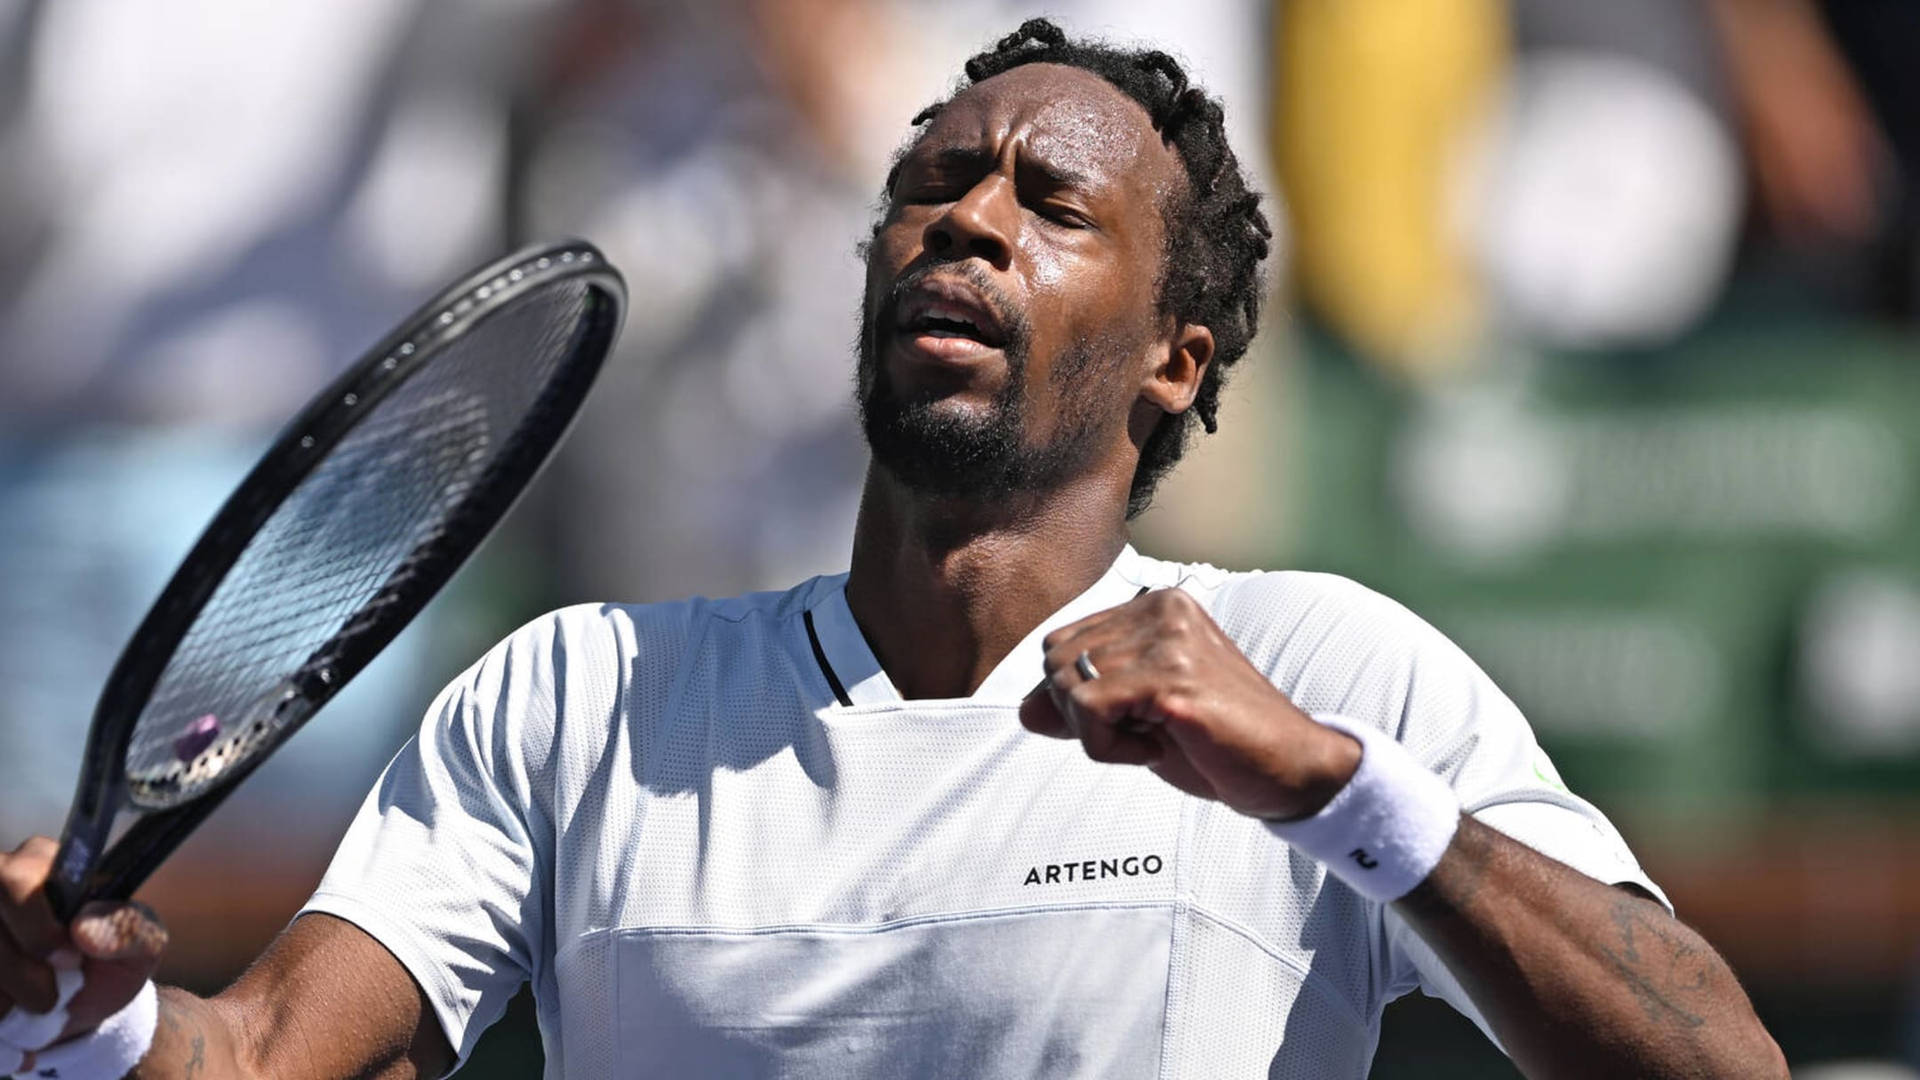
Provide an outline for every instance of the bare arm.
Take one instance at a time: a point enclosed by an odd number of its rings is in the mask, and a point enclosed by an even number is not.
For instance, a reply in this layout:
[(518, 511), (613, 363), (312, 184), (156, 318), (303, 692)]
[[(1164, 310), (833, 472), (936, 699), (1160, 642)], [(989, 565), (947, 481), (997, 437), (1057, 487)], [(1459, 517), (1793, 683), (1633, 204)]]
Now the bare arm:
[(1395, 906), (1457, 977), (1523, 1072), (1530, 1077), (1786, 1077), (1786, 1061), (1753, 1012), (1732, 971), (1706, 941), (1648, 898), (1596, 881), (1468, 817), (1463, 817), (1453, 843), (1434, 872)]
[(208, 1000), (174, 988), (162, 989), (155, 1044), (134, 1074), (139, 1080), (180, 1080), (227, 1077), (322, 1078), (331, 1077), (408, 1078), (441, 1076), (453, 1065), (453, 1054), (425, 996), (406, 970), (383, 946), (353, 924), (319, 913), (299, 918), (234, 985)]

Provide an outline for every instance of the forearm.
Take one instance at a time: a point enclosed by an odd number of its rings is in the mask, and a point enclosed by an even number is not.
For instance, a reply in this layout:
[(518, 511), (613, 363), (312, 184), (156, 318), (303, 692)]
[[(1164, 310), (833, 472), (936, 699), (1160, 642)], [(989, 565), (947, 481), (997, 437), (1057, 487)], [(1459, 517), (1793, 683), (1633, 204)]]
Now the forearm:
[(320, 914), (300, 917), (238, 981), (215, 998), (203, 999), (173, 988), (162, 989), (154, 1045), (133, 1075), (140, 1080), (170, 1080), (269, 1077), (278, 1080), (348, 1076), (400, 1080), (443, 1075), (453, 1065), (453, 1054), (423, 994), (404, 969), (384, 948), (352, 924)]
[(1728, 966), (1705, 941), (1651, 901), (1582, 875), (1465, 816), (1451, 846), (1433, 874), (1397, 903), (1397, 909), (1457, 977), (1524, 1073), (1531, 1077), (1786, 1077), (1786, 1066)]

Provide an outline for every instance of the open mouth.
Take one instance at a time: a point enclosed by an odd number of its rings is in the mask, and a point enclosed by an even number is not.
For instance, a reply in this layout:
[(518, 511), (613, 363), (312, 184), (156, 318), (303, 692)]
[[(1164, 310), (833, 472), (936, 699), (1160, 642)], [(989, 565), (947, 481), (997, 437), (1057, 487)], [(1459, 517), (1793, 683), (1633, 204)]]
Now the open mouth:
[(957, 358), (1003, 347), (1007, 339), (1002, 320), (984, 298), (964, 282), (948, 280), (922, 282), (909, 292), (900, 305), (897, 329), (909, 344), (935, 356)]
[(906, 322), (905, 328), (910, 334), (927, 336), (937, 339), (948, 339), (957, 338), (969, 340), (988, 346), (997, 346), (997, 341), (991, 339), (989, 332), (980, 325), (977, 318), (963, 311), (955, 310), (942, 305), (937, 306)]

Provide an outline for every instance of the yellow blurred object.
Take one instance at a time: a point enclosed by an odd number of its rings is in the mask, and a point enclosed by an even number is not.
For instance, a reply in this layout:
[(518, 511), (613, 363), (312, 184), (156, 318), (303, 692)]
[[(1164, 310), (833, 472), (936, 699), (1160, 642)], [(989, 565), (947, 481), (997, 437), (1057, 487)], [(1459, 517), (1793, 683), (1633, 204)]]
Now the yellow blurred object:
[(1485, 316), (1469, 251), (1460, 237), (1456, 213), (1464, 147), (1486, 118), (1509, 63), (1508, 9), (1501, 0), (1286, 0), (1277, 21), (1276, 98), (1272, 138), (1296, 242), (1293, 273), (1304, 300), (1337, 332), (1372, 358), (1408, 375), (1436, 375), (1456, 367), (1477, 340)]

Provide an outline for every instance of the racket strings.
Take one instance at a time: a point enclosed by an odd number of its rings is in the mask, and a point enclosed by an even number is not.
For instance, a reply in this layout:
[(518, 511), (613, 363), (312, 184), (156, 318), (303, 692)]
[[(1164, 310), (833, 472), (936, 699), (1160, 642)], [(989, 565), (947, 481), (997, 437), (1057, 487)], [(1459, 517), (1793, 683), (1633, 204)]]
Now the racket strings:
[[(288, 612), (318, 611), (367, 591), (384, 578), (385, 564), (364, 559), (365, 553), (408, 543), (407, 530), (431, 524), (431, 516), (411, 520), (399, 514), (366, 515), (364, 501), (353, 496), (367, 477), (382, 469), (383, 481), (416, 493), (439, 477), (455, 475), (445, 462), (435, 460), (450, 440), (485, 445), (485, 415), (471, 409), (463, 418), (473, 430), (460, 432), (440, 423), (409, 438), (404, 415), (381, 419), (399, 433), (375, 432), (355, 446), (345, 444), (283, 506), (268, 527), (286, 522), (281, 532), (262, 532), (194, 626), (156, 690), (149, 716), (180, 704), (177, 696), (202, 697), (220, 667), (242, 682), (254, 676), (247, 663), (274, 665), (289, 647), (312, 636), (311, 620), (287, 617)], [(397, 402), (395, 413), (422, 414), (431, 423), (431, 400), (414, 409)], [(446, 498), (457, 498), (466, 488), (456, 477), (444, 487)], [(413, 449), (416, 442), (422, 454), (394, 455), (391, 449)], [(260, 591), (273, 589), (275, 603), (261, 603)], [(377, 439), (389, 452), (369, 455)]]
[(269, 517), (210, 598), (163, 670), (133, 732), (125, 762), (130, 796), (143, 809), (164, 809), (195, 797), (239, 765), (276, 744), (289, 699), (300, 696), (300, 680), (330, 681), (327, 659), (355, 634), (379, 622), (378, 611), (397, 601), (414, 567), (426, 564), (488, 472), (541, 405), (541, 392), (578, 346), (590, 306), (589, 286), (575, 279), (539, 287), (467, 327), (422, 360), (406, 379), (375, 404)]

